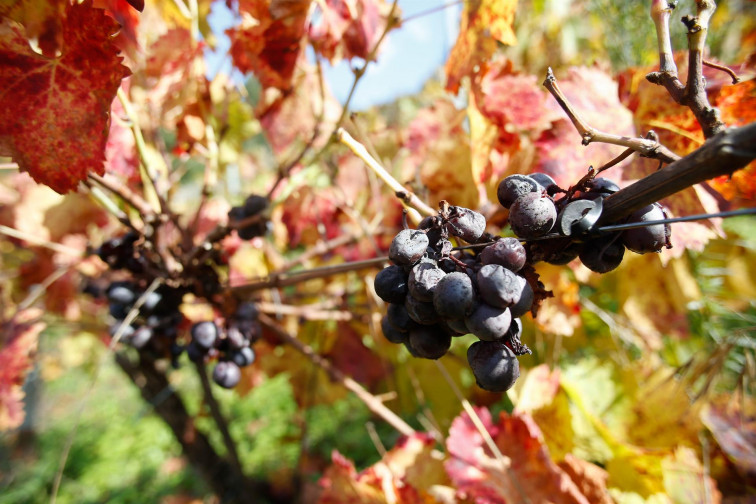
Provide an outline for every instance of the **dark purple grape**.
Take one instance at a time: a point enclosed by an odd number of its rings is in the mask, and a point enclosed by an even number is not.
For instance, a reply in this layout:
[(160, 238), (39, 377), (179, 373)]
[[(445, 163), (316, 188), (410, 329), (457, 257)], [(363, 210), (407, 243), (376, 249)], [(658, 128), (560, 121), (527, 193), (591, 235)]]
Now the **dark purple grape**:
[(469, 334), (469, 330), (467, 328), (465, 322), (464, 324), (464, 319), (448, 319), (443, 322), (453, 331), (452, 336), (458, 335), (460, 336), (464, 335)]
[(407, 295), (404, 305), (410, 318), (419, 324), (426, 325), (432, 325), (437, 323), (441, 318), (434, 308), (434, 304), (429, 302), (425, 302), (418, 300), (411, 295)]
[(418, 263), (412, 269), (409, 275), (408, 286), (409, 292), (412, 296), (421, 301), (430, 302), (433, 300), (433, 292), (437, 284), (446, 274), (444, 271), (430, 263)]
[(472, 344), (468, 349), (467, 354), (468, 362), (476, 379), (477, 384), (483, 389), (494, 392), (503, 392), (509, 390), (514, 384), (519, 376), (519, 363), (513, 351), (505, 343), (498, 341), (479, 341)]
[(535, 172), (528, 175), (528, 176), (537, 182), (542, 187), (547, 190), (552, 186), (556, 186), (556, 183), (552, 177), (545, 173), (541, 172)]
[(413, 356), (428, 359), (437, 359), (445, 355), (451, 345), (451, 336), (439, 325), (434, 325), (430, 326), (419, 326), (413, 329), (409, 333), (409, 344), (414, 352)]
[(465, 318), (465, 323), (468, 330), (482, 340), (487, 341), (493, 341), (501, 339), (506, 335), (510, 327), (512, 319), (511, 314), (508, 308), (499, 308), (488, 305), (484, 303), (479, 303), (471, 314)]
[(141, 349), (145, 347), (149, 342), (152, 338), (154, 333), (152, 329), (146, 326), (143, 326), (136, 329), (129, 339), (130, 344), (137, 349)]
[(259, 311), (255, 304), (251, 302), (241, 302), (237, 307), (232, 317), (239, 320), (248, 320), (250, 321), (258, 319)]
[(242, 207), (247, 218), (258, 214), (267, 208), (268, 204), (268, 199), (262, 196), (253, 194), (247, 197)]
[(485, 265), (488, 264), (498, 264), (514, 272), (518, 271), (523, 267), (526, 262), (526, 251), (524, 247), (517, 238), (510, 237), (506, 237), (495, 242), (482, 250), (480, 254), (480, 262)]
[(524, 279), (511, 271), (498, 264), (489, 264), (483, 266), (478, 272), (476, 277), (480, 297), (489, 305), (500, 308), (506, 308), (516, 303), (520, 300), (523, 289), (523, 283), (527, 283)]
[(515, 318), (520, 317), (527, 313), (531, 309), (534, 299), (534, 291), (528, 282), (522, 277), (518, 277), (522, 283), (522, 288), (519, 301), (510, 306), (509, 309), (512, 317)]
[(229, 389), (235, 387), (239, 382), (241, 378), (241, 371), (239, 366), (235, 363), (231, 361), (219, 361), (214, 368), (212, 376), (214, 382), (224, 388), (228, 388)]
[(433, 295), (433, 304), (435, 311), (445, 319), (461, 319), (465, 317), (468, 311), (472, 308), (475, 295), (471, 279), (467, 274), (460, 272), (453, 272), (448, 274), (439, 281)]
[(397, 344), (405, 343), (409, 337), (407, 332), (400, 331), (392, 326), (389, 321), (387, 316), (383, 316), (381, 320), (381, 326), (382, 332), (384, 336), (389, 342)]
[[(622, 239), (625, 246), (632, 251), (641, 254), (653, 252), (660, 252), (663, 247), (667, 244), (671, 234), (670, 224), (664, 224), (658, 224), (626, 230), (622, 235)], [(662, 220), (666, 218), (665, 213), (660, 204), (656, 203), (642, 208), (632, 213), (628, 218), (628, 222), (644, 222)]]
[(204, 358), (207, 353), (207, 349), (203, 348), (198, 345), (192, 340), (186, 347), (187, 356), (191, 361), (196, 362), (201, 362)]
[(150, 313), (156, 310), (163, 300), (163, 294), (158, 291), (153, 291), (146, 296), (143, 303), (140, 308), (140, 313)]
[(404, 265), (413, 264), (424, 255), (429, 244), (429, 240), (425, 232), (411, 229), (404, 229), (397, 234), (392, 241), (389, 251), (389, 259), (397, 265)]
[(267, 222), (261, 220), (248, 225), (237, 229), (237, 233), (239, 237), (243, 240), (251, 240), (257, 237), (265, 235), (267, 228)]
[(403, 303), (408, 292), (407, 275), (400, 266), (392, 265), (380, 271), (375, 277), (374, 286), (376, 293), (381, 299), (388, 303)]
[(402, 332), (406, 332), (413, 328), (416, 324), (410, 317), (404, 305), (402, 304), (388, 303), (387, 318), (392, 327)]
[(113, 282), (108, 288), (106, 292), (107, 298), (111, 303), (116, 303), (124, 305), (131, 305), (137, 299), (137, 288), (132, 282)]
[(232, 349), (240, 349), (245, 347), (249, 344), (249, 340), (243, 333), (241, 329), (239, 328), (238, 323), (230, 323), (226, 331), (226, 336), (225, 340), (228, 347)]
[(445, 233), (440, 216), (435, 215), (423, 218), (419, 224), (418, 229), (426, 230), (426, 234), (429, 240), (429, 245), (432, 247), (436, 247), (439, 241), (445, 237)]
[(612, 194), (619, 191), (620, 187), (614, 182), (608, 179), (602, 177), (598, 177), (589, 182), (589, 193), (601, 194), (606, 195)]
[[(572, 242), (558, 248), (552, 252), (544, 260), (550, 264), (557, 265), (565, 265), (577, 258), (582, 251), (584, 246), (583, 242)], [(570, 239), (566, 239), (568, 242)]]
[(485, 217), (481, 214), (472, 210), (462, 207), (452, 206), (450, 212), (450, 216), (446, 224), (446, 228), (449, 233), (471, 243), (478, 241), (485, 231), (486, 223)]
[(118, 303), (113, 303), (109, 305), (109, 312), (111, 316), (118, 320), (122, 320), (126, 318), (132, 306)]
[(250, 365), (254, 362), (255, 358), (255, 354), (253, 350), (249, 347), (244, 347), (232, 353), (231, 354), (231, 358), (234, 363), (240, 367), (245, 367)]
[(616, 235), (612, 235), (591, 240), (586, 243), (583, 250), (579, 256), (582, 263), (591, 270), (598, 273), (605, 273), (615, 269), (620, 265), (624, 255), (625, 248), (621, 239), (617, 239)]
[[(123, 328), (121, 338), (124, 340), (128, 340), (132, 336), (136, 330), (136, 327), (133, 325), (128, 325)], [(113, 324), (109, 328), (109, 333), (111, 337), (115, 337), (116, 334), (122, 324), (122, 320), (117, 320), (117, 322)]]
[(204, 349), (209, 349), (213, 347), (219, 334), (218, 327), (214, 322), (209, 321), (205, 321), (194, 324), (191, 329), (191, 333), (192, 341)]
[(525, 194), (517, 199), (510, 207), (509, 222), (513, 232), (519, 237), (525, 239), (537, 238), (546, 234), (553, 228), (556, 221), (557, 215), (556, 208), (551, 198), (544, 196), (539, 192), (535, 192)]
[(509, 209), (516, 199), (525, 194), (530, 193), (540, 193), (544, 188), (532, 178), (525, 175), (515, 174), (507, 177), (502, 180), (497, 189), (497, 196), (500, 203), (503, 207)]

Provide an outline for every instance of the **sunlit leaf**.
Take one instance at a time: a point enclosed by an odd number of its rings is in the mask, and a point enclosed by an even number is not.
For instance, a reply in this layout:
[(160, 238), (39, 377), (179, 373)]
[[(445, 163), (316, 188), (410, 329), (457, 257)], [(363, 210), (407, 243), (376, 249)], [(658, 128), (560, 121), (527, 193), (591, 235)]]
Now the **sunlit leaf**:
[(3, 102), (14, 105), (0, 109), (0, 152), (11, 157), (38, 182), (48, 185), (60, 193), (68, 192), (90, 172), (104, 174), (104, 151), (107, 139), (110, 106), (120, 82), (130, 71), (120, 63), (118, 52), (111, 39), (111, 35), (118, 30), (117, 24), (101, 10), (93, 8), (90, 3), (69, 5), (63, 29), (63, 41), (60, 57), (48, 58), (33, 52), (27, 42), (21, 26), (5, 19), (0, 26), (0, 58), (14, 63), (0, 67), (0, 77), (6, 85), (0, 95)]

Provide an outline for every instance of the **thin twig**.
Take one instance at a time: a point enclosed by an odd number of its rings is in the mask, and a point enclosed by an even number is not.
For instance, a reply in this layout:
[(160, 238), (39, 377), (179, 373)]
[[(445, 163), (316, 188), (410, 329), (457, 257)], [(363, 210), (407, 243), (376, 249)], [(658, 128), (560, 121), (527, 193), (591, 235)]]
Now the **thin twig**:
[(377, 258), (315, 268), (299, 272), (279, 274), (275, 273), (265, 278), (257, 279), (245, 284), (231, 287), (231, 291), (238, 295), (244, 296), (256, 291), (276, 287), (283, 287), (298, 284), (312, 279), (329, 277), (338, 274), (366, 269), (373, 268), (383, 265), (388, 261), (388, 257), (377, 257)]
[(154, 212), (150, 204), (139, 195), (135, 193), (118, 179), (110, 174), (106, 174), (102, 176), (89, 172), (88, 177), (89, 179), (116, 195), (126, 203), (137, 211), (143, 220), (148, 215), (152, 215)]
[(272, 319), (264, 314), (260, 314), (259, 319), (262, 324), (277, 335), (281, 341), (291, 346), (305, 356), (314, 364), (324, 370), (332, 380), (340, 383), (346, 388), (352, 392), (374, 413), (402, 434), (408, 436), (415, 433), (414, 429), (386, 406), (375, 396), (366, 390), (358, 383), (333, 366), (329, 361), (317, 353), (309, 346), (290, 334)]
[(81, 258), (84, 255), (82, 251), (55, 242), (51, 242), (30, 234), (4, 225), (0, 225), (0, 234), (1, 234), (25, 241), (29, 243), (49, 249), (55, 252)]
[(703, 65), (712, 68), (722, 71), (726, 73), (730, 76), (733, 85), (739, 83), (741, 80), (739, 76), (730, 68), (724, 65), (719, 64), (715, 62), (703, 59), (702, 62)]
[(233, 439), (228, 428), (228, 424), (221, 411), (220, 406), (214, 396), (205, 366), (205, 362), (196, 362), (196, 367), (201, 383), (203, 389), (204, 399), (208, 406), (216, 426), (220, 432), (223, 439), (224, 445), (233, 465), (234, 469), (238, 471), (241, 476), (243, 471), (239, 456)]
[(633, 149), (646, 157), (654, 158), (666, 163), (671, 163), (681, 158), (657, 141), (646, 138), (635, 138), (606, 133), (592, 127), (581, 117), (568, 100), (560, 88), (551, 68), (547, 70), (547, 76), (543, 84), (552, 95), (567, 115), (581, 136), (583, 145), (588, 145), (593, 142), (598, 142), (622, 146)]
[[(394, 192), (396, 196), (403, 204), (411, 209), (415, 209), (425, 216), (431, 216), (437, 213), (434, 209), (421, 200), (413, 193), (403, 186), (389, 173), (368, 153), (366, 148), (358, 142), (347, 132), (343, 128), (339, 128), (336, 133), (337, 139), (351, 149), (353, 153), (362, 159)], [(419, 216), (411, 214), (410, 217), (416, 224), (420, 220)]]

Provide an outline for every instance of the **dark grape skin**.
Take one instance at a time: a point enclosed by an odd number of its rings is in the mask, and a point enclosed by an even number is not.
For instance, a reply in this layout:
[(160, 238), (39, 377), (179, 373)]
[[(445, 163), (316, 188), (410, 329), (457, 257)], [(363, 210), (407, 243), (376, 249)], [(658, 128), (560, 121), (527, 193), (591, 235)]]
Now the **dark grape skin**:
[(388, 341), (392, 343), (397, 344), (405, 343), (408, 339), (408, 333), (397, 329), (391, 325), (386, 315), (381, 320), (381, 326), (382, 332), (384, 336)]
[(414, 263), (424, 255), (429, 244), (429, 240), (425, 232), (411, 229), (404, 229), (397, 234), (392, 241), (389, 250), (389, 258), (394, 264), (401, 265), (406, 265)]
[(606, 273), (615, 269), (620, 265), (624, 255), (625, 248), (621, 240), (614, 235), (597, 238), (586, 242), (584, 249), (579, 256), (582, 263), (589, 269), (598, 273)]
[[(625, 246), (630, 250), (639, 254), (660, 252), (662, 248), (666, 245), (671, 234), (671, 229), (669, 224), (656, 224), (649, 226), (625, 230), (622, 235), (622, 239)], [(627, 222), (643, 222), (661, 220), (666, 218), (663, 208), (657, 203), (638, 209), (630, 215)]]
[(417, 324), (410, 317), (404, 305), (402, 304), (388, 303), (387, 318), (392, 327), (401, 332), (407, 332)]
[(374, 286), (376, 293), (381, 299), (388, 303), (403, 303), (408, 291), (407, 275), (400, 266), (392, 265), (380, 271), (375, 277)]
[(440, 319), (439, 313), (435, 309), (433, 303), (420, 301), (415, 298), (411, 295), (408, 295), (405, 300), (404, 307), (405, 307), (410, 318), (415, 322), (422, 325), (432, 325), (437, 323)]
[(460, 319), (464, 318), (473, 305), (475, 294), (471, 279), (467, 274), (460, 272), (453, 272), (448, 274), (439, 281), (433, 295), (433, 305), (437, 313), (445, 319)]
[(514, 272), (519, 271), (525, 264), (527, 259), (526, 252), (524, 247), (517, 238), (507, 237), (496, 241), (482, 250), (480, 254), (480, 261), (482, 265), (493, 264), (498, 264)]
[(137, 349), (141, 349), (145, 347), (149, 342), (152, 338), (154, 334), (152, 329), (146, 326), (143, 326), (136, 329), (133, 333), (129, 339), (130, 344)]
[(499, 184), (497, 190), (497, 196), (500, 203), (504, 208), (510, 209), (511, 205), (520, 197), (525, 194), (532, 193), (540, 193), (544, 188), (532, 178), (525, 175), (515, 174), (504, 178)]
[(228, 388), (229, 389), (235, 387), (239, 382), (241, 378), (241, 371), (239, 366), (235, 363), (231, 361), (219, 361), (215, 366), (212, 376), (214, 382), (224, 388)]
[(446, 274), (444, 271), (430, 263), (419, 263), (414, 266), (411, 271), (409, 276), (408, 285), (409, 293), (418, 300), (430, 303), (433, 299), (433, 292), (437, 284)]
[(505, 392), (513, 386), (519, 376), (519, 362), (513, 351), (502, 341), (479, 341), (472, 344), (468, 349), (467, 354), (468, 362), (479, 386), (484, 389), (493, 392)]
[(108, 288), (106, 292), (108, 301), (124, 305), (130, 305), (138, 298), (137, 288), (132, 282), (113, 282)]
[(417, 357), (429, 359), (438, 359), (447, 353), (451, 345), (451, 335), (439, 325), (433, 325), (431, 326), (418, 326), (409, 332), (409, 344), (414, 352), (413, 355)]
[(557, 212), (554, 203), (550, 198), (539, 193), (532, 192), (525, 194), (517, 199), (510, 207), (509, 222), (512, 230), (519, 238), (526, 239), (532, 239), (545, 235), (553, 228), (557, 218)]
[(462, 239), (470, 243), (474, 243), (478, 241), (485, 231), (486, 223), (486, 219), (482, 214), (466, 208), (454, 206), (450, 211), (450, 217), (446, 224), (446, 228), (449, 233)]
[(484, 303), (479, 303), (469, 316), (465, 318), (465, 323), (469, 331), (474, 334), (480, 339), (486, 341), (493, 341), (501, 339), (506, 335), (511, 325), (512, 317), (508, 308), (499, 308), (488, 305)]
[(255, 358), (255, 354), (253, 350), (249, 347), (243, 347), (238, 350), (231, 353), (231, 358), (234, 363), (240, 367), (245, 367), (250, 365), (254, 362)]
[(205, 321), (194, 324), (191, 329), (192, 342), (205, 349), (209, 349), (213, 347), (218, 337), (219, 333), (217, 325), (213, 322), (209, 321)]
[(522, 285), (519, 301), (510, 306), (509, 307), (510, 313), (513, 319), (520, 317), (527, 313), (531, 309), (534, 299), (534, 291), (528, 282), (522, 277), (518, 277)]
[(547, 190), (552, 186), (557, 184), (552, 177), (545, 173), (541, 172), (535, 172), (528, 175), (528, 176), (537, 182), (541, 186)]
[(479, 294), (483, 301), (492, 306), (500, 308), (506, 308), (518, 302), (522, 293), (524, 279), (511, 271), (498, 264), (489, 264), (483, 266), (476, 275)]

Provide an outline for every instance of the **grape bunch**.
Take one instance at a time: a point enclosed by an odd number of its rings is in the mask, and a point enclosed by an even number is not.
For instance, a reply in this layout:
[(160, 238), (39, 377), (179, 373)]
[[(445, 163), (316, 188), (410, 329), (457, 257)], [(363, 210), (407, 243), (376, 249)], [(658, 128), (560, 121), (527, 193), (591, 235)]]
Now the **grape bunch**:
[[(543, 173), (534, 173), (529, 175), (510, 175), (501, 181), (497, 190), (497, 196), (502, 206), (509, 210), (509, 223), (516, 236), (527, 242), (528, 252), (533, 261), (543, 260), (552, 264), (564, 265), (577, 258), (588, 268), (599, 273), (606, 273), (618, 267), (624, 257), (625, 249), (638, 253), (660, 252), (663, 247), (671, 247), (670, 241), (671, 231), (669, 224), (656, 224), (622, 231), (599, 234), (591, 231), (601, 215), (604, 198), (618, 191), (619, 185), (602, 177), (587, 179), (568, 191), (559, 188), (551, 177)], [(625, 219), (623, 223), (655, 221), (665, 219), (666, 213), (658, 202), (638, 210)]]
[(250, 240), (256, 237), (263, 236), (267, 230), (268, 223), (264, 218), (263, 212), (268, 206), (268, 199), (259, 195), (252, 194), (246, 198), (245, 202), (240, 206), (232, 207), (228, 213), (228, 218), (232, 225), (241, 225), (237, 229), (238, 236), (244, 240)]
[(246, 302), (239, 304), (234, 312), (226, 318), (225, 328), (212, 321), (206, 321), (195, 323), (190, 329), (190, 340), (185, 350), (191, 361), (202, 363), (207, 359), (218, 358), (212, 376), (213, 380), (223, 388), (233, 388), (238, 384), (241, 377), (241, 368), (251, 365), (255, 359), (255, 354), (251, 345), (260, 338), (262, 331), (258, 319), (258, 310), (254, 303)]
[[(179, 308), (186, 293), (193, 293), (198, 299), (203, 298), (221, 311), (227, 311), (217, 267), (223, 264), (221, 255), (214, 248), (199, 261), (195, 261), (184, 267), (180, 278), (165, 279), (155, 290), (144, 295), (147, 286), (161, 274), (160, 258), (156, 256), (149, 240), (133, 231), (104, 242), (96, 251), (97, 255), (123, 278), (111, 283), (104, 288), (98, 288), (95, 281), (86, 287), (86, 291), (95, 296), (107, 298), (111, 317), (110, 334), (115, 336), (120, 327), (121, 340), (143, 353), (170, 359), (174, 367), (179, 367), (179, 358), (185, 352), (191, 361), (203, 364), (207, 361), (217, 360), (212, 375), (213, 380), (222, 387), (231, 388), (237, 385), (241, 377), (241, 368), (253, 363), (256, 357), (251, 345), (261, 336), (262, 331), (258, 319), (258, 310), (253, 302), (237, 302), (233, 312), (216, 320), (196, 323), (187, 331), (183, 328), (188, 325)], [(259, 214), (267, 205), (267, 199), (252, 195), (241, 209), (245, 212), (240, 219)], [(260, 236), (266, 229), (266, 223), (260, 220), (239, 228), (238, 232), (245, 237)], [(123, 322), (132, 310), (137, 310), (129, 325)]]
[[(526, 263), (526, 250), (516, 238), (497, 238), (485, 232), (486, 220), (482, 214), (463, 207), (451, 206), (442, 201), (438, 214), (424, 219), (416, 230), (406, 227), (394, 237), (389, 250), (389, 258), (392, 263), (377, 274), (374, 283), (376, 294), (388, 303), (387, 313), (381, 321), (382, 333), (392, 343), (403, 344), (412, 356), (437, 360), (450, 349), (452, 338), (472, 333), (480, 339), (468, 349), (468, 361), (479, 385), (489, 391), (507, 391), (519, 376), (519, 365), (516, 356), (531, 352), (520, 340), (522, 324), (519, 318), (532, 308), (534, 300), (534, 289), (521, 273)], [(454, 250), (451, 237), (480, 247), (465, 250)]]

